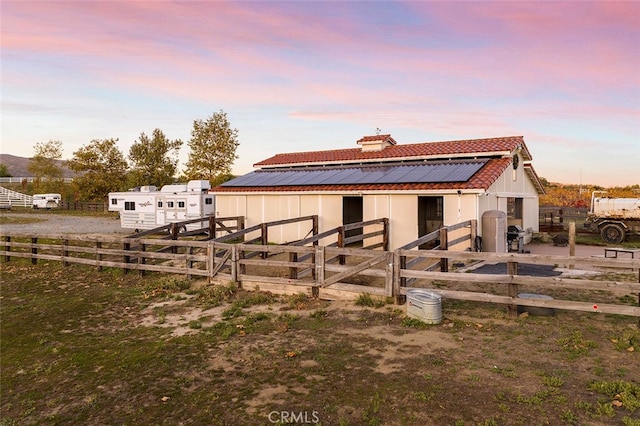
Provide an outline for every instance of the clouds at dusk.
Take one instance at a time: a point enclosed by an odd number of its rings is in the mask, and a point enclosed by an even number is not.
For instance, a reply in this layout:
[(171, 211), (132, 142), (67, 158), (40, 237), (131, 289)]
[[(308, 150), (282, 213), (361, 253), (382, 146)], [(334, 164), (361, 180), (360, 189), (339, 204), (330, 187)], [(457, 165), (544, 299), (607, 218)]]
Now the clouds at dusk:
[(640, 158), (640, 2), (187, 2), (143, 1), (35, 2), (2, 2), (2, 152), (31, 157), (35, 143), (55, 139), (62, 140), (66, 158), (93, 139), (115, 137), (125, 153), (140, 134), (160, 127), (170, 138), (188, 140), (192, 122), (222, 109), (239, 132), (240, 146), (234, 173), (250, 172), (252, 164), (280, 152), (356, 147), (355, 140), (380, 128), (401, 143), (523, 135), (534, 157), (533, 163), (540, 177), (559, 182), (586, 182), (607, 186), (640, 183), (635, 164)]

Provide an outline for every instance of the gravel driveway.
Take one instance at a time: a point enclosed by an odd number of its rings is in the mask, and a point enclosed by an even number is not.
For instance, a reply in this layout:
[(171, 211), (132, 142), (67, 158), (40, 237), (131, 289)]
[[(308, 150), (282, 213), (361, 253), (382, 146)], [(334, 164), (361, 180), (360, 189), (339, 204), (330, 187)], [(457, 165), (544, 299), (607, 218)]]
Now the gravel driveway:
[(2, 231), (7, 232), (49, 234), (55, 233), (92, 234), (106, 235), (104, 234), (121, 235), (129, 234), (133, 231), (120, 228), (120, 221), (114, 218), (102, 217), (80, 216), (41, 213), (35, 214), (4, 213), (3, 216), (8, 217), (17, 217), (36, 218), (42, 221), (32, 223), (20, 224), (5, 224), (1, 225)]

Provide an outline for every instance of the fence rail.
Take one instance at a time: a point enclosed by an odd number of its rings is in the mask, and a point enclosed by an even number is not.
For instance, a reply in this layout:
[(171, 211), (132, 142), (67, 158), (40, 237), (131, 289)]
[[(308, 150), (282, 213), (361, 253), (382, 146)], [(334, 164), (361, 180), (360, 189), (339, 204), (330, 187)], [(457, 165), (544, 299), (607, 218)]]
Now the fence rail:
[[(233, 281), (246, 288), (259, 287), (266, 290), (295, 292), (301, 291), (325, 298), (350, 298), (363, 293), (384, 297), (394, 297), (401, 304), (409, 288), (432, 288), (445, 298), (494, 303), (506, 305), (508, 312), (515, 314), (518, 305), (582, 311), (610, 313), (640, 317), (640, 259), (625, 259), (537, 255), (514, 253), (484, 253), (469, 251), (455, 251), (443, 249), (449, 240), (471, 241), (473, 234), (473, 222), (439, 230), (437, 236), (440, 240), (439, 250), (422, 250), (417, 248), (434, 235), (394, 251), (320, 245), (315, 239), (288, 245), (254, 244), (247, 242), (172, 240), (152, 238), (94, 237), (61, 234), (0, 234), (0, 257), (7, 263), (13, 258), (27, 258), (34, 264), (41, 260), (62, 262), (65, 266), (75, 263), (92, 266), (100, 270), (108, 267), (141, 274), (153, 272), (200, 276), (212, 281)], [(633, 282), (607, 278), (597, 281), (582, 278), (518, 276), (518, 263), (605, 269), (614, 277), (620, 273), (633, 274)], [(505, 271), (500, 274), (481, 274), (470, 270), (464, 273), (449, 270), (450, 261), (467, 265), (486, 263), (505, 263)], [(519, 296), (524, 289), (553, 294), (553, 299), (530, 299)], [(628, 296), (638, 297), (638, 306), (630, 305)], [(466, 237), (448, 238), (461, 232), (466, 233)]]

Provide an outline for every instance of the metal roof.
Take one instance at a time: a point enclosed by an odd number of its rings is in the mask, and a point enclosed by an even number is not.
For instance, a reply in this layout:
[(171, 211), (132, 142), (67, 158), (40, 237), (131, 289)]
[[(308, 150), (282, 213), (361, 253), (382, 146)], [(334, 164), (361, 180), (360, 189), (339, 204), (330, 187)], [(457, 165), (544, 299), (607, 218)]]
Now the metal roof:
[(389, 164), (330, 167), (297, 168), (264, 170), (257, 170), (224, 183), (221, 187), (268, 187), (291, 186), (326, 185), (388, 184), (403, 183), (427, 183), (466, 182), (487, 163), (487, 159), (475, 160), (415, 163), (411, 164)]

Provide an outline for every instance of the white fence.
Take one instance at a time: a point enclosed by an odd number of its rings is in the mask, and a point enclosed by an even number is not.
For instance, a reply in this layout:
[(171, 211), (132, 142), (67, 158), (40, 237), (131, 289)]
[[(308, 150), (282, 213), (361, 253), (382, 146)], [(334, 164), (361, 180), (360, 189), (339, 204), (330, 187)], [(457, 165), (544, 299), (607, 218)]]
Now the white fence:
[[(33, 177), (0, 177), (0, 183), (21, 183), (23, 182), (30, 183), (34, 182), (37, 178)], [(73, 178), (62, 178), (61, 180), (65, 182), (65, 183), (69, 183), (73, 181)]]
[(29, 195), (10, 190), (6, 188), (0, 186), (0, 207), (7, 208), (12, 206), (31, 207), (33, 204), (33, 197)]

